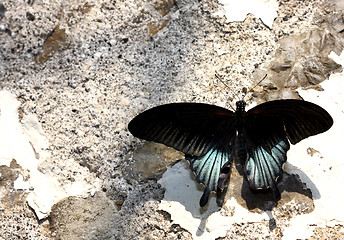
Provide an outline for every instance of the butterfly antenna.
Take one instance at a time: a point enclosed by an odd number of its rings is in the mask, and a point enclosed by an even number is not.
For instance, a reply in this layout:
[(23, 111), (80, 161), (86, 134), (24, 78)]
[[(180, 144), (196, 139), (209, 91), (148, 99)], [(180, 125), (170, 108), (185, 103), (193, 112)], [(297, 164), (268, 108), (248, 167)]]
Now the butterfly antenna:
[(265, 76), (255, 85), (251, 88), (249, 88), (251, 89), (246, 92), (250, 92), (256, 87), (264, 80), (266, 80), (264, 79), (268, 76), (267, 75), (266, 73)]
[(217, 73), (215, 73), (215, 77), (229, 89), (231, 88), (221, 79), (221, 78)]
[[(223, 79), (217, 74), (219, 73), (215, 72), (215, 77), (224, 85), (230, 90), (232, 89), (223, 81)], [(235, 111), (235, 109), (229, 102), (229, 105), (232, 109), (233, 110)]]

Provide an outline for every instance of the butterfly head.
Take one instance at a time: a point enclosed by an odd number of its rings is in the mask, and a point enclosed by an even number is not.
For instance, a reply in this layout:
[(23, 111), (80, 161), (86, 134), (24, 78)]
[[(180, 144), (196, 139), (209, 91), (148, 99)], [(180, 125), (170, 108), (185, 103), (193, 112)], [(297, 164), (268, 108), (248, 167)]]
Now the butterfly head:
[(236, 111), (243, 111), (241, 112), (245, 111), (246, 102), (242, 100), (238, 101), (236, 103)]

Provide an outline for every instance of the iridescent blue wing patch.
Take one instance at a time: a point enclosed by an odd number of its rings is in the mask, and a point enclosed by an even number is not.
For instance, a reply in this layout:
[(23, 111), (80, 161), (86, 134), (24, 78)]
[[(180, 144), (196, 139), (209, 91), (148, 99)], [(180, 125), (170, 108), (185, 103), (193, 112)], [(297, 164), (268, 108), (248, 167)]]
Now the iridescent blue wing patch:
[(286, 162), (287, 158), (286, 154), (290, 147), (290, 145), (287, 139), (283, 138), (273, 147), (272, 147), (270, 151), (261, 146), (255, 148), (248, 151), (248, 158), (245, 166), (245, 170), (251, 189), (266, 189), (271, 187), (276, 199), (280, 198), (280, 194), (278, 190), (276, 184), (276, 178), (282, 174), (282, 165)]
[(200, 206), (202, 207), (206, 205), (208, 201), (209, 195), (211, 191), (216, 191), (218, 187), (218, 181), (220, 176), (221, 170), (224, 165), (230, 165), (232, 162), (231, 155), (231, 151), (223, 151), (217, 150), (213, 148), (208, 153), (201, 157), (186, 156), (186, 159), (189, 160), (191, 169), (196, 174), (196, 180), (200, 183), (204, 184), (205, 189), (203, 194), (200, 200)]

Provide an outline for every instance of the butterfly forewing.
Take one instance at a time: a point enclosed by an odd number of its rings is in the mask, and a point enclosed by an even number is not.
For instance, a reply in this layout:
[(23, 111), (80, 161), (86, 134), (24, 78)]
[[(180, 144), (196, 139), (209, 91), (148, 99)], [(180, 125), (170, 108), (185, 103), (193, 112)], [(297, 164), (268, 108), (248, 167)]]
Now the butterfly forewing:
[(231, 111), (214, 105), (190, 103), (175, 103), (158, 106), (148, 110), (140, 114), (131, 121), (128, 127), (130, 132), (135, 136), (146, 140), (158, 142), (174, 148), (186, 154), (193, 156), (203, 156), (212, 148), (218, 149), (228, 143), (229, 139), (235, 132), (235, 114)]
[(300, 100), (289, 99), (287, 100), (279, 100), (267, 102), (259, 105), (249, 110), (246, 115), (246, 125), (249, 129), (247, 132), (257, 145), (266, 145), (270, 148), (274, 147), (283, 136), (287, 136), (289, 140), (293, 145), (308, 137), (314, 135), (327, 131), (333, 125), (333, 119), (324, 109), (319, 106), (309, 102)]

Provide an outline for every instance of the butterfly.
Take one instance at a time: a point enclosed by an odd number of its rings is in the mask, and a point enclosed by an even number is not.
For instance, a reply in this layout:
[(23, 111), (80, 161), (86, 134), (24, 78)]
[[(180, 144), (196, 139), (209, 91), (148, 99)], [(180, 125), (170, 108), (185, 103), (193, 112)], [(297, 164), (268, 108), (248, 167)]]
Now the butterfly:
[(174, 103), (158, 106), (145, 111), (131, 120), (127, 128), (135, 137), (164, 144), (184, 153), (186, 158), (190, 163), (190, 167), (196, 176), (196, 180), (204, 185), (204, 192), (200, 200), (201, 208), (207, 204), (211, 191), (216, 191), (219, 196), (228, 185), (231, 167), (234, 161), (237, 168), (241, 167), (249, 183), (250, 188), (254, 190), (265, 189), (271, 189), (275, 200), (279, 200), (281, 196), (276, 180), (283, 173), (282, 166), (287, 160), (287, 152), (291, 144), (295, 144), (308, 137), (327, 131), (333, 124), (333, 120), (327, 111), (315, 104), (303, 100), (285, 99), (265, 102), (245, 112), (246, 101), (237, 101), (235, 112), (218, 106), (200, 103)]

